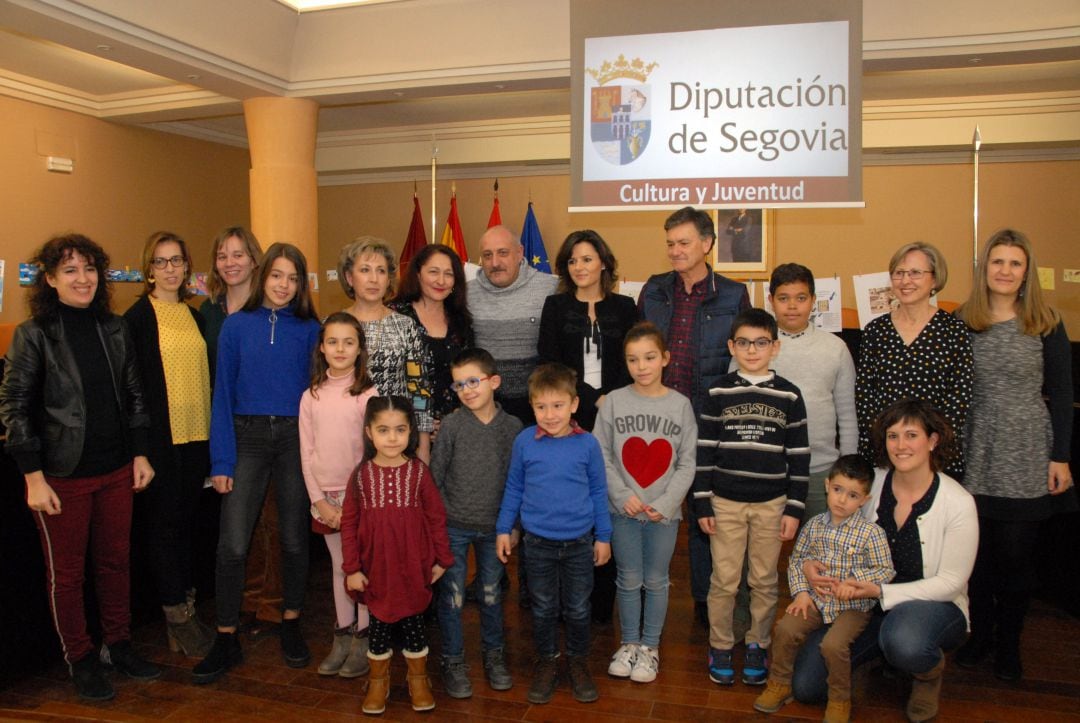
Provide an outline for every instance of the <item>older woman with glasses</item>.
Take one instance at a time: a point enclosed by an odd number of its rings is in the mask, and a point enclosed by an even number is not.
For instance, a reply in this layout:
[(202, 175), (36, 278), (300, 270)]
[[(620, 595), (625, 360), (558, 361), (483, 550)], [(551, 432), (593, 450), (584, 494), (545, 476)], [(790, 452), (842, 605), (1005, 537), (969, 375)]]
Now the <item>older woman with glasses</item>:
[[(953, 429), (962, 429), (971, 399), (974, 369), (970, 339), (962, 321), (930, 303), (931, 296), (941, 291), (947, 283), (948, 271), (944, 257), (936, 247), (922, 241), (902, 245), (888, 263), (895, 303), (893, 311), (870, 322), (863, 332), (857, 369), (855, 392), (859, 434), (858, 453), (869, 461), (874, 460), (870, 433), (875, 419), (886, 406), (902, 398), (924, 399), (942, 412)], [(963, 463), (958, 442), (948, 471), (955, 476), (962, 475)]]

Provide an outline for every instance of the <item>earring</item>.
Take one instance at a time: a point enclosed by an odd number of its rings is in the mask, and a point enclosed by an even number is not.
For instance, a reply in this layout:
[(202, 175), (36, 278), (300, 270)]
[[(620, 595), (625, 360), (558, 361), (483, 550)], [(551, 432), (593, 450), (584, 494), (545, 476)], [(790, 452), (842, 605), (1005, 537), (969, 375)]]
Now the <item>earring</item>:
[(156, 279), (152, 274), (147, 277), (147, 283), (151, 285), (153, 285), (156, 283)]

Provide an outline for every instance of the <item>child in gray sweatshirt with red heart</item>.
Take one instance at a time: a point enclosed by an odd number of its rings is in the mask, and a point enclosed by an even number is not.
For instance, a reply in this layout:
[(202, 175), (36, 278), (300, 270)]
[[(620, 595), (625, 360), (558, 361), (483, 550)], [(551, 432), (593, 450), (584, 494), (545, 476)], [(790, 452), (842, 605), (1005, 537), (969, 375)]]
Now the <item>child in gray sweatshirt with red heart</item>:
[[(633, 326), (624, 339), (624, 353), (633, 384), (609, 393), (601, 402), (594, 432), (605, 457), (610, 512), (613, 520), (612, 549), (617, 569), (617, 599), (621, 629), (621, 643), (608, 668), (608, 674), (644, 683), (655, 680), (659, 667), (658, 647), (668, 605), (669, 565), (677, 538), (682, 503), (692, 483), (696, 465), (697, 422), (689, 399), (663, 385), (663, 371), (670, 358), (661, 331), (648, 321)], [(641, 589), (645, 590), (643, 616)]]

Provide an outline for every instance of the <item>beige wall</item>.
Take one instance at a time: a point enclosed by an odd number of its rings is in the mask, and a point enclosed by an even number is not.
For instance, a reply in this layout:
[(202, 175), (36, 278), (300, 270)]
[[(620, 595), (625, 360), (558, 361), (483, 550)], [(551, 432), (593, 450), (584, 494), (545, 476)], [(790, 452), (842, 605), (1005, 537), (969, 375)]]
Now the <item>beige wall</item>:
[[(970, 165), (916, 165), (910, 166), (873, 166), (864, 168), (865, 209), (782, 210), (774, 213), (775, 263), (795, 261), (808, 265), (820, 276), (838, 274), (844, 281), (845, 306), (855, 307), (851, 275), (885, 270), (891, 253), (904, 242), (923, 239), (941, 247), (950, 265), (950, 280), (941, 298), (962, 301), (971, 289), (972, 201), (972, 170)], [(984, 239), (996, 228), (1009, 224), (1026, 232), (1035, 243), (1041, 265), (1055, 268), (1057, 290), (1048, 293), (1049, 301), (1063, 312), (1072, 339), (1080, 338), (1080, 284), (1063, 284), (1061, 268), (1080, 268), (1080, 248), (1076, 209), (1080, 207), (1080, 161), (983, 163), (980, 170), (980, 236)], [(574, 228), (594, 228), (610, 242), (620, 262), (620, 276), (642, 281), (650, 274), (668, 269), (661, 227), (666, 214), (649, 212), (568, 214), (568, 180), (566, 175), (505, 178), (500, 181), (500, 202), (504, 223), (519, 232), (530, 196), (550, 255), (554, 256), (563, 237)], [(411, 217), (412, 182), (326, 187), (320, 189), (320, 271), (324, 312), (346, 305), (341, 288), (326, 286), (324, 270), (335, 267), (337, 250), (346, 241), (364, 232), (385, 238), (398, 250), (403, 246)], [(484, 230), (491, 207), (492, 179), (456, 181), (460, 215), (470, 254), (475, 260), (477, 239)], [(439, 182), (437, 234), (441, 235), (449, 205), (450, 182)], [(421, 203), (430, 240), (430, 186), (421, 182)]]
[[(5, 260), (3, 307), (0, 323), (20, 322), (26, 316), (25, 291), (18, 286), (18, 264), (25, 261), (51, 235), (73, 231), (83, 233), (101, 244), (111, 256), (113, 267), (138, 266), (144, 239), (155, 230), (170, 229), (189, 241), (198, 271), (209, 268), (209, 247), (214, 234), (226, 224), (249, 224), (247, 151), (163, 133), (113, 124), (82, 115), (0, 96), (0, 242), (0, 258)], [(121, 313), (131, 304), (142, 285), (114, 284), (114, 309)], [(75, 171), (70, 175), (46, 172), (47, 154), (74, 157)]]

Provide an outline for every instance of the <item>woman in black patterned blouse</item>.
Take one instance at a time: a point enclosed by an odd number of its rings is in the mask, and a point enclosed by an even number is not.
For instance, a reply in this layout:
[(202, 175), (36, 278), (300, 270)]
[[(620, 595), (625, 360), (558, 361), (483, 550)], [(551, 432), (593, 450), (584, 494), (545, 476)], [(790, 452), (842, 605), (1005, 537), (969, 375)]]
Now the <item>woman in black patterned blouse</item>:
[[(889, 264), (893, 293), (898, 303), (891, 312), (870, 322), (863, 333), (856, 379), (856, 407), (859, 431), (859, 454), (869, 461), (874, 460), (870, 431), (877, 414), (892, 402), (905, 398), (927, 400), (944, 415), (953, 429), (963, 429), (972, 394), (973, 360), (970, 339), (963, 321), (929, 303), (930, 297), (943, 289), (949, 276), (945, 259), (937, 248), (923, 241), (903, 245), (893, 256)], [(947, 472), (960, 479), (964, 468), (958, 441)]]
[(449, 364), (459, 352), (475, 345), (471, 314), (466, 304), (466, 281), (462, 261), (452, 248), (438, 244), (431, 244), (423, 248), (410, 262), (403, 275), (397, 297), (388, 305), (394, 310), (411, 318), (419, 324), (432, 364), (430, 375), (432, 386), (433, 411), (436, 427), (440, 419), (458, 407), (460, 403), (456, 394), (449, 388), (452, 381)]

